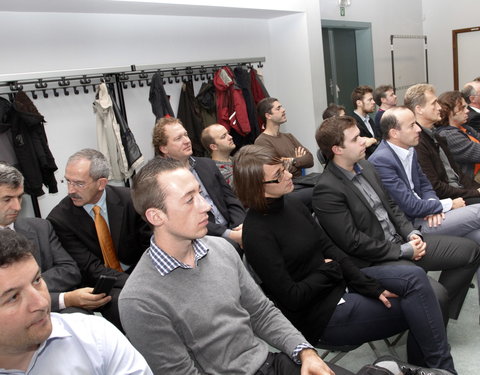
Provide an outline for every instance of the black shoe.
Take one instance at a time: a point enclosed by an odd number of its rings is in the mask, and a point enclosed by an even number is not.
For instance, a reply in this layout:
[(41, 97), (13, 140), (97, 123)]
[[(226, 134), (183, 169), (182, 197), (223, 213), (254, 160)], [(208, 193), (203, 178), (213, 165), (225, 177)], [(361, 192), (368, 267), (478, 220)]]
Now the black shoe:
[(399, 369), (403, 375), (452, 375), (452, 373), (446, 370), (440, 369), (431, 369), (417, 366), (406, 363), (401, 361), (396, 358), (389, 356), (383, 356), (374, 361), (374, 365), (385, 368), (393, 373), (398, 374)]

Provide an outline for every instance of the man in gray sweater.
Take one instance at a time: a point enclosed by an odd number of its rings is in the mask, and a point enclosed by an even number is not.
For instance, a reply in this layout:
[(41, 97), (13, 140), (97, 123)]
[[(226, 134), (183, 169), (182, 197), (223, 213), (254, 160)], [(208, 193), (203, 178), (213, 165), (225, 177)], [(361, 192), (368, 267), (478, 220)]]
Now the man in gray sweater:
[[(201, 196), (199, 184), (190, 171), (176, 161), (163, 158), (154, 158), (135, 176), (132, 192), (135, 209), (154, 229), (150, 247), (143, 255), (121, 292), (119, 306), (122, 324), (131, 342), (145, 357), (155, 374), (289, 374), (330, 375), (334, 373), (321, 359), (306, 340), (265, 296), (248, 273), (229, 243), (222, 238), (206, 236), (209, 206)], [(269, 353), (268, 344), (279, 349), (282, 353)], [(335, 367), (336, 374), (348, 374), (348, 371)]]

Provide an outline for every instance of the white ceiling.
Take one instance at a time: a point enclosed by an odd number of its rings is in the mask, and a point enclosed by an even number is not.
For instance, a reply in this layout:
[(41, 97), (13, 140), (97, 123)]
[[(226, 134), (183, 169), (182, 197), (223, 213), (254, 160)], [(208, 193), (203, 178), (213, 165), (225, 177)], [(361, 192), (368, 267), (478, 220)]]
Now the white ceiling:
[(292, 10), (255, 9), (249, 8), (179, 4), (169, 4), (161, 3), (150, 0), (143, 1), (127, 0), (115, 1), (107, 0), (11, 0), (9, 1), (0, 1), (0, 11), (25, 12), (71, 13), (96, 13), (119, 14), (159, 15), (182, 16), (217, 17), (237, 18), (270, 19), (292, 14), (297, 12)]

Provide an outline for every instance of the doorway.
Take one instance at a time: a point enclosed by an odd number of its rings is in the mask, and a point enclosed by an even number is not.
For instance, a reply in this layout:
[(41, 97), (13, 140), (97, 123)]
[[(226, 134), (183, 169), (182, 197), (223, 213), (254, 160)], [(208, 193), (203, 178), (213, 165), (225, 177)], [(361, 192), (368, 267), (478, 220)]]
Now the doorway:
[(363, 85), (369, 85), (374, 87), (374, 75), (373, 52), (370, 23), (322, 20), (322, 33), (327, 97), (328, 103), (333, 103), (345, 106), (347, 114), (351, 114), (354, 108), (351, 102), (351, 93), (356, 86)]

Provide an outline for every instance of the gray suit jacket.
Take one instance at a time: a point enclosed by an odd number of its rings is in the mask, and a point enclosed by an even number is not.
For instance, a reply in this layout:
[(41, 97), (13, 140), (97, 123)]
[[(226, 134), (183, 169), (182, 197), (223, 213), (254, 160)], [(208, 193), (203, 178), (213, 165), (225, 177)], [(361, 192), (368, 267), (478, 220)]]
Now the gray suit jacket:
[(19, 218), (14, 224), (15, 231), (21, 234), (34, 243), (36, 251), (34, 255), (36, 260), (40, 267), (44, 279), (47, 285), (51, 298), (51, 305), (52, 311), (59, 311), (59, 293), (72, 290), (79, 286), (81, 279), (80, 271), (77, 265), (73, 259), (61, 245), (55, 233), (51, 224), (46, 220), (38, 218)]

